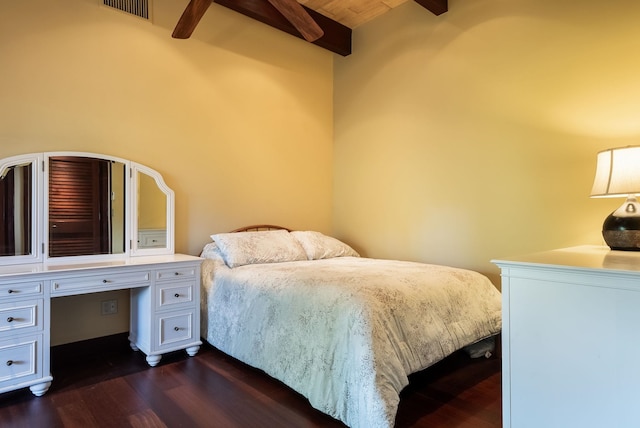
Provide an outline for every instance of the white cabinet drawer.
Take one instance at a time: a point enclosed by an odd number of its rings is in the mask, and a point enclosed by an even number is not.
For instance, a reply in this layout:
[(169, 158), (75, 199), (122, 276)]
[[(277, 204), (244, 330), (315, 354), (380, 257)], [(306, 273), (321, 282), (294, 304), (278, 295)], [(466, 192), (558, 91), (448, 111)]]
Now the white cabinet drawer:
[(167, 234), (166, 230), (138, 230), (138, 244), (139, 248), (163, 248), (167, 246)]
[(25, 332), (29, 330), (36, 330), (42, 328), (42, 324), (41, 317), (43, 305), (43, 300), (22, 301), (0, 304), (0, 338), (6, 333), (21, 332)]
[(156, 309), (161, 310), (166, 309), (185, 304), (194, 304), (194, 294), (195, 282), (185, 281), (187, 282), (173, 282), (160, 285), (157, 289), (157, 302)]
[(0, 299), (4, 300), (8, 298), (12, 299), (25, 297), (43, 295), (43, 283), (39, 281), (37, 282), (30, 282), (16, 283), (4, 284), (0, 285)]
[(159, 335), (158, 350), (164, 347), (173, 347), (183, 342), (191, 342), (194, 338), (194, 316), (193, 311), (187, 311), (183, 312), (175, 312), (156, 317)]
[(146, 271), (138, 272), (106, 273), (99, 275), (76, 276), (72, 277), (54, 279), (51, 283), (51, 295), (64, 295), (112, 290), (123, 288), (129, 288), (133, 285), (142, 287), (150, 285), (150, 273)]
[(183, 268), (165, 269), (161, 269), (156, 271), (156, 280), (172, 280), (188, 278), (194, 278), (196, 275), (196, 267), (181, 267)]
[(0, 388), (4, 387), (11, 384), (15, 384), (39, 378), (42, 370), (41, 365), (41, 335), (35, 335), (33, 336), (25, 337), (11, 341), (4, 341), (0, 342)]

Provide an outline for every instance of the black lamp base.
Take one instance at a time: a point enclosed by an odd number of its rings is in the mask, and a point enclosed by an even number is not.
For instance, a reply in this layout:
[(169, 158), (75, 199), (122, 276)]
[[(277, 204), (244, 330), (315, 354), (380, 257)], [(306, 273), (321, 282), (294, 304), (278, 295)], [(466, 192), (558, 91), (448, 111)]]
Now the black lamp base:
[(603, 237), (608, 246), (613, 250), (632, 251), (640, 251), (640, 216), (614, 216), (615, 212), (607, 217), (603, 225)]

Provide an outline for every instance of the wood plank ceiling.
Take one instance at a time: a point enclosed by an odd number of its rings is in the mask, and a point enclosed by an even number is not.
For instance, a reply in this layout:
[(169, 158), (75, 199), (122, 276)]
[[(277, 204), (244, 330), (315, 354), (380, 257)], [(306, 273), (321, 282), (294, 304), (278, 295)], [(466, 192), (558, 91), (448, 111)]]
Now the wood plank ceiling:
[[(351, 54), (351, 30), (371, 20), (410, 0), (298, 0), (302, 7), (321, 29), (314, 38), (310, 37), (295, 19), (290, 20), (291, 16), (286, 17), (282, 5), (286, 6), (287, 1), (261, 0), (210, 0), (212, 1), (295, 36), (304, 39), (319, 46), (344, 56)], [(188, 38), (209, 5), (209, 0), (191, 0), (174, 31), (173, 37), (180, 38)], [(425, 8), (425, 13), (442, 14), (448, 10), (448, 0), (413, 0)], [(189, 27), (190, 31), (184, 31), (185, 27)]]
[[(346, 26), (353, 29), (407, 2), (409, 0), (298, 0), (302, 5)], [(434, 9), (438, 2), (418, 2), (423, 4), (426, 8), (431, 10), (427, 5), (429, 3), (434, 3)], [(446, 11), (446, 2), (441, 2), (444, 6), (444, 11)], [(431, 12), (438, 14), (434, 11)]]

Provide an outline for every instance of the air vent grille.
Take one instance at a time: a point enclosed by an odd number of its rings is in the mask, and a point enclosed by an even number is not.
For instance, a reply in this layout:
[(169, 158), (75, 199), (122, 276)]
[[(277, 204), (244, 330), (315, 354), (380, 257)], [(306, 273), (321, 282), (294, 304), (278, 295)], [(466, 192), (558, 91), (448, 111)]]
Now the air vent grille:
[(149, 0), (103, 0), (103, 4), (110, 7), (129, 13), (144, 19), (149, 19)]

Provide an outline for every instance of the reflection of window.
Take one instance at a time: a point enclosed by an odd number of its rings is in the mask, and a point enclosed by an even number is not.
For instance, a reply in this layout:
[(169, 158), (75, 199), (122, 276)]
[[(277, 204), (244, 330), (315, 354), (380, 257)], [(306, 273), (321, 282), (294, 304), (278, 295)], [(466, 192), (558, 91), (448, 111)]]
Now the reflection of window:
[(78, 157), (51, 157), (49, 164), (49, 253), (50, 257), (102, 254), (110, 254), (112, 243), (111, 206), (111, 162), (106, 160)]
[(4, 176), (0, 180), (0, 256), (26, 255), (31, 254), (31, 190), (32, 164), (9, 168)]

